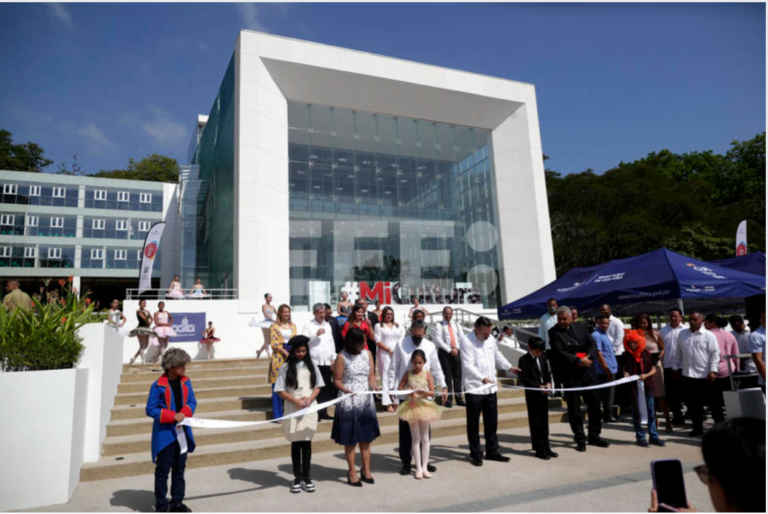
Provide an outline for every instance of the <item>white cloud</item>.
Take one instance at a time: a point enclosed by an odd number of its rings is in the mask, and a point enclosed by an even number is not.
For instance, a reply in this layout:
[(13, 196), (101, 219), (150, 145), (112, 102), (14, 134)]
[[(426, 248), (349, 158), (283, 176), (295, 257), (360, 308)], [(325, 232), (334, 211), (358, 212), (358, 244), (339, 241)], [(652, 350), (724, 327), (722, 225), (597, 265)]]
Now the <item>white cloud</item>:
[(95, 152), (114, 151), (118, 149), (117, 145), (106, 136), (99, 127), (92, 123), (90, 123), (85, 126), (77, 130), (77, 134), (82, 138), (89, 149)]
[(150, 105), (148, 108), (154, 114), (154, 119), (146, 121), (142, 124), (143, 131), (147, 134), (157, 143), (163, 145), (178, 145), (185, 142), (188, 136), (188, 132), (183, 124), (177, 121), (172, 120), (169, 113), (158, 107)]
[(243, 20), (245, 28), (258, 31), (269, 32), (269, 30), (260, 18), (259, 5), (252, 3), (238, 3), (236, 6)]
[(66, 27), (68, 30), (73, 31), (75, 30), (75, 26), (73, 22), (72, 17), (70, 12), (64, 4), (58, 3), (49, 4), (49, 14), (52, 18), (56, 20)]

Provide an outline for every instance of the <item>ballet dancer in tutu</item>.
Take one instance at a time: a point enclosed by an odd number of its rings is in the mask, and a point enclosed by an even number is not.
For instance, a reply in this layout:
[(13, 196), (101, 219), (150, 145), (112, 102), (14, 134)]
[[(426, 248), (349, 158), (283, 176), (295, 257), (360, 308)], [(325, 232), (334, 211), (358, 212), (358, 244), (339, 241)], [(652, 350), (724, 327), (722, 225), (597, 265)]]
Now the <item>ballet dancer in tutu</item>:
[(215, 329), (211, 321), (208, 321), (208, 327), (202, 332), (203, 338), (200, 343), (206, 346), (208, 351), (207, 356), (207, 360), (213, 360), (215, 351), (214, 347), (214, 343), (221, 340), (215, 336)]
[(417, 392), (410, 394), (407, 400), (400, 404), (397, 410), (400, 419), (409, 423), (412, 440), (412, 447), (411, 452), (415, 461), (416, 472), (415, 479), (432, 478), (427, 469), (430, 451), (430, 425), (432, 421), (438, 421), (441, 417), (441, 409), (431, 400), (435, 394), (434, 378), (430, 372), (423, 369), (426, 362), (426, 357), (424, 351), (416, 349), (412, 354), (411, 359), (412, 369), (404, 375), (399, 385), (399, 390), (417, 390)]
[(174, 278), (166, 292), (166, 298), (175, 299), (185, 299), (184, 293), (182, 289), (181, 283), (178, 275), (174, 275)]
[(155, 357), (155, 363), (158, 359), (163, 357), (167, 349), (169, 338), (170, 337), (178, 335), (172, 327), (173, 322), (173, 318), (171, 314), (164, 310), (165, 305), (162, 301), (158, 303), (158, 310), (154, 315), (154, 320), (155, 324), (154, 331), (156, 337), (151, 338), (151, 344), (158, 347), (158, 351)]

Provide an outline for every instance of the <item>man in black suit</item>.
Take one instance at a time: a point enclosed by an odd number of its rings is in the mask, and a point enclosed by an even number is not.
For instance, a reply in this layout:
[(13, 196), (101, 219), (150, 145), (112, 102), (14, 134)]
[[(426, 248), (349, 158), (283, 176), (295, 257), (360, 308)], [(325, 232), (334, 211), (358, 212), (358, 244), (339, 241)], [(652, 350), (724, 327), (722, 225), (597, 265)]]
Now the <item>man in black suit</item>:
[[(592, 364), (597, 354), (596, 344), (584, 323), (573, 323), (570, 308), (562, 306), (557, 309), (557, 324), (549, 330), (550, 347), (554, 358), (552, 363), (555, 374), (561, 375), (564, 388), (576, 388), (597, 385), (597, 378)], [(567, 403), (569, 420), (578, 451), (586, 452), (586, 444), (607, 448), (610, 444), (600, 437), (601, 427), (601, 412), (599, 399), (596, 389), (578, 392), (566, 392), (564, 396)], [(588, 408), (588, 437), (585, 437), (581, 409), (582, 397)]]
[(539, 388), (540, 391), (525, 390), (525, 394), (532, 445), (537, 457), (543, 460), (549, 460), (559, 455), (551, 450), (549, 440), (548, 412), (549, 390), (551, 386), (551, 377), (544, 352), (546, 346), (542, 338), (533, 337), (528, 340), (528, 353), (521, 357), (519, 361), (520, 372), (518, 378), (521, 385), (528, 388)]
[(335, 350), (338, 355), (343, 349), (343, 338), (341, 332), (341, 328), (339, 324), (337, 319), (333, 315), (333, 311), (330, 304), (324, 304), (325, 310), (325, 320), (331, 325), (331, 330), (335, 345)]

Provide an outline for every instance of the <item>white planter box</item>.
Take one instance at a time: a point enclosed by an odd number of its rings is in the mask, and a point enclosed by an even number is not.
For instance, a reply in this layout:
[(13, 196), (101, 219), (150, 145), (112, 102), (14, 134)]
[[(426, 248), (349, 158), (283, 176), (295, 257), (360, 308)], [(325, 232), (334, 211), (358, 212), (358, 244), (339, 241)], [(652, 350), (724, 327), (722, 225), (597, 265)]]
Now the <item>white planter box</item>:
[(0, 475), (0, 511), (31, 508), (67, 502), (79, 482), (80, 468), (83, 462), (86, 412), (87, 407), (88, 369), (69, 369), (67, 370), (19, 372), (0, 374)]

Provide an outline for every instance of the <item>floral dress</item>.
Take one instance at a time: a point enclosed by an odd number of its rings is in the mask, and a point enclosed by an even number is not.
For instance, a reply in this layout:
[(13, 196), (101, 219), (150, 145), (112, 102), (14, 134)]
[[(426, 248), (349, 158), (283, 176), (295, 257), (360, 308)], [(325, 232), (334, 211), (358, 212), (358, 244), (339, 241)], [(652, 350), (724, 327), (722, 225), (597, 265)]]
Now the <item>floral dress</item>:
[[(372, 442), (379, 436), (380, 432), (373, 395), (369, 394), (361, 394), (348, 397), (336, 405), (331, 437), (339, 445), (353, 445)], [(343, 384), (346, 388), (356, 392), (368, 391), (371, 364), (368, 351), (363, 351), (355, 356), (343, 350), (340, 354), (344, 359), (344, 369), (342, 379)], [(340, 390), (339, 396), (345, 395)]]
[(280, 347), (288, 351), (290, 350), (286, 342), (296, 335), (297, 331), (295, 324), (291, 323), (291, 334), (289, 338), (285, 339), (278, 324), (276, 323), (270, 327), (270, 343), (272, 351), (268, 381), (271, 385), (276, 382), (280, 369), (285, 361), (285, 356), (279, 351)]

